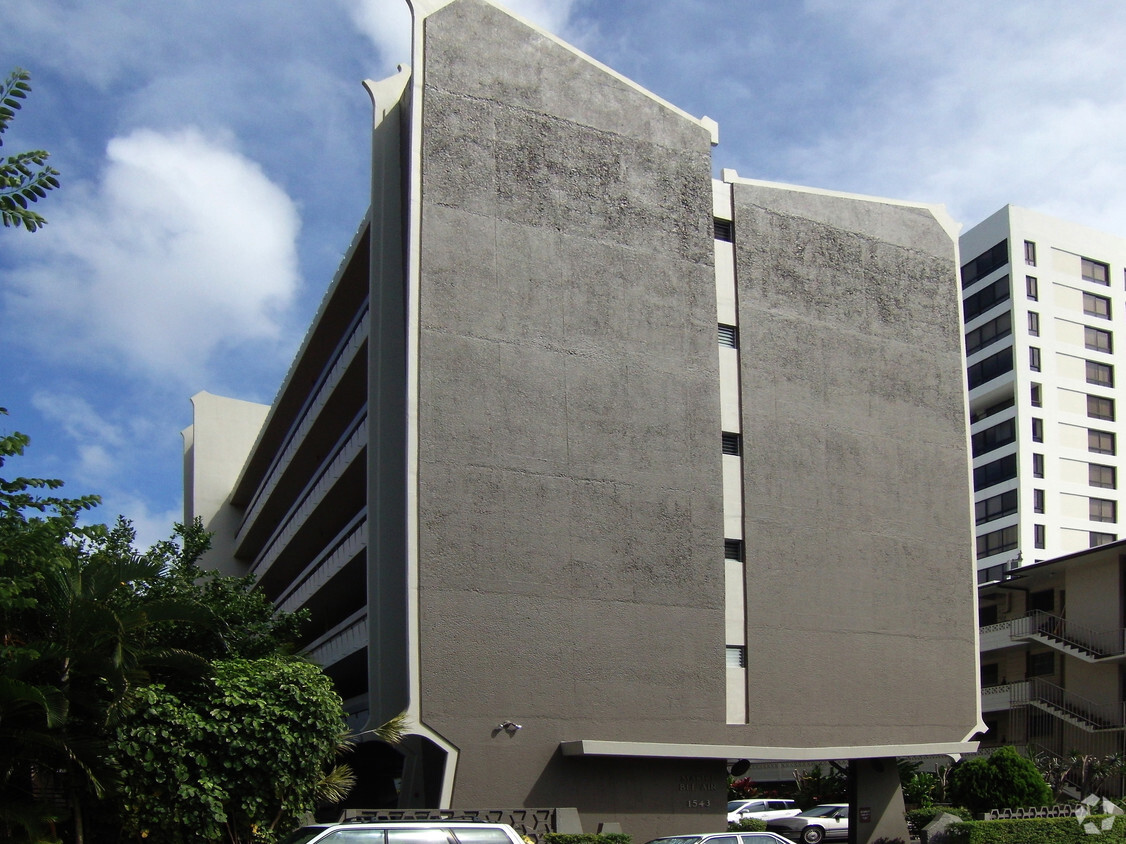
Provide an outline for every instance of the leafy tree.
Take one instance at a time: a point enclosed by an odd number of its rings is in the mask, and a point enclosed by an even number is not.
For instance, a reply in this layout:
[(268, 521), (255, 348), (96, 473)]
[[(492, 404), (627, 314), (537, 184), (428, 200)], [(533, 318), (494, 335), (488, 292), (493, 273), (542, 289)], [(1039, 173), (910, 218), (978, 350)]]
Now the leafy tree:
[[(344, 731), (342, 705), (319, 668), (288, 654), (303, 617), (278, 612), (249, 578), (226, 578), (199, 570), (198, 560), (210, 541), (200, 525), (178, 526), (173, 537), (144, 552), (134, 549), (135, 532), (124, 519), (112, 527), (78, 525), (79, 514), (97, 504), (96, 496), (68, 500), (55, 494), (61, 481), (19, 477), (0, 481), (0, 804), (0, 841), (53, 841), (56, 821), (75, 842), (115, 838), (133, 815), (157, 832), (173, 810), (185, 818), (210, 818), (231, 841), (271, 838), (272, 829), (306, 808), (316, 795), (347, 787), (346, 770), (325, 779)], [(180, 774), (198, 769), (204, 773), (172, 794), (161, 794), (157, 772)], [(23, 453), (29, 438), (18, 433), (0, 437), (0, 464)]]
[[(77, 524), (78, 514), (98, 504), (98, 497), (64, 498), (52, 494), (63, 485), (58, 480), (18, 477), (11, 480), (0, 478), (0, 704), (0, 832), (11, 838), (38, 838), (58, 814), (42, 793), (41, 771), (69, 771), (86, 778), (91, 789), (102, 789), (96, 755), (87, 742), (70, 737), (64, 729), (70, 717), (70, 698), (47, 666), (53, 644), (44, 634), (46, 609), (51, 587), (74, 561), (74, 545), (85, 533)], [(29, 437), (18, 432), (0, 436), (0, 469), (11, 458), (23, 455)]]
[(276, 829), (287, 829), (313, 808), (320, 781), (336, 757), (343, 727), (341, 702), (327, 677), (316, 666), (295, 656), (274, 655), (252, 660), (240, 659), (216, 661), (213, 681), (178, 695), (162, 685), (151, 685), (141, 692), (142, 705), (131, 719), (119, 727), (113, 747), (113, 763), (122, 771), (122, 816), (129, 831), (153, 841), (174, 844), (196, 840), (270, 841)]
[(934, 800), (934, 793), (938, 786), (938, 777), (933, 773), (917, 771), (908, 776), (907, 781), (903, 783), (903, 795), (905, 803), (921, 806), (931, 805)]
[[(31, 150), (0, 158), (0, 219), (5, 227), (22, 226), (33, 233), (48, 222), (28, 206), (46, 196), (47, 192), (59, 186), (58, 172), (46, 164), (50, 154), (42, 150)], [(20, 68), (15, 68), (0, 87), (0, 136), (6, 130), (30, 91), (30, 73)]]
[[(235, 577), (201, 569), (197, 562), (210, 546), (210, 538), (198, 517), (192, 525), (175, 525), (173, 538), (158, 543), (146, 552), (146, 557), (160, 562), (163, 568), (162, 576), (133, 597), (141, 603), (157, 599), (187, 600), (206, 607), (213, 617), (214, 623), (206, 626), (193, 623), (169, 623), (154, 627), (152, 634), (158, 641), (184, 648), (212, 660), (238, 657), (250, 659), (293, 651), (301, 637), (301, 628), (308, 619), (308, 611), (292, 613), (280, 611), (262, 591), (256, 589), (254, 576)], [(134, 538), (131, 534), (122, 540), (115, 553), (126, 554), (131, 551)]]
[(977, 756), (958, 763), (950, 772), (948, 784), (948, 796), (955, 804), (964, 806), (976, 814), (994, 809), (1015, 808), (1049, 805), (1054, 801), (1052, 791), (1031, 760), (1019, 755), (1013, 747), (1002, 747), (987, 756)]
[(806, 771), (794, 771), (796, 791), (795, 799), (802, 808), (807, 808), (821, 803), (842, 801), (847, 798), (847, 778), (836, 769), (830, 766), (824, 773), (820, 764), (815, 764)]

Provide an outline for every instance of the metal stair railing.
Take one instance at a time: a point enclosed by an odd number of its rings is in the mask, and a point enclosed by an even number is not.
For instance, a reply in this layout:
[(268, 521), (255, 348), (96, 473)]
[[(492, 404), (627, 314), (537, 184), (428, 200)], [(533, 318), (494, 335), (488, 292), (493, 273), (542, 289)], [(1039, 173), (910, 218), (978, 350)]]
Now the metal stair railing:
[(1038, 637), (1058, 648), (1068, 646), (1084, 651), (1093, 657), (1100, 658), (1125, 654), (1123, 630), (1098, 631), (1056, 615), (1039, 610), (1035, 610), (1020, 618), (1013, 619), (1010, 625), (1010, 638), (1014, 640)]
[(1080, 728), (1091, 732), (1126, 728), (1126, 704), (1120, 703), (1105, 704), (1096, 702), (1070, 692), (1044, 680), (1030, 679), (1024, 687), (1019, 689), (1014, 687), (1012, 701), (1014, 705), (1024, 703), (1035, 705), (1060, 717), (1067, 716), (1079, 723)]

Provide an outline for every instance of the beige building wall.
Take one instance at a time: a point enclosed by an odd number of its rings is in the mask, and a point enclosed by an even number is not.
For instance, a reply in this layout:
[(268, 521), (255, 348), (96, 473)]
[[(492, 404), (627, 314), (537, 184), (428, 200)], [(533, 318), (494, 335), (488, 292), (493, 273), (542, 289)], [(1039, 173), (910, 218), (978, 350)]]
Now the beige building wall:
[(192, 396), (193, 424), (182, 432), (184, 444), (184, 513), (185, 523), (200, 517), (205, 528), (213, 534), (211, 549), (201, 562), (204, 567), (216, 567), (225, 574), (245, 574), (245, 567), (234, 562), (233, 538), (237, 531), (241, 513), (230, 506), (230, 493), (258, 436), (271, 406), (215, 395), (204, 391)]

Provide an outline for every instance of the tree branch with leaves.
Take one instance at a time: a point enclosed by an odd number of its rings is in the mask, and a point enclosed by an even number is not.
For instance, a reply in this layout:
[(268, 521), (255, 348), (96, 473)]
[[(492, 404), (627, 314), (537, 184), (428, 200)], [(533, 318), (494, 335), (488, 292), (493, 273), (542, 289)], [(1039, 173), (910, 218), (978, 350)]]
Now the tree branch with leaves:
[[(22, 226), (32, 233), (46, 225), (47, 219), (29, 207), (59, 185), (58, 172), (47, 164), (49, 153), (43, 150), (30, 150), (0, 158), (0, 219), (5, 227)], [(0, 89), (0, 136), (6, 131), (15, 115), (30, 92), (30, 72), (17, 67), (9, 75)], [(4, 140), (0, 137), (0, 146)]]

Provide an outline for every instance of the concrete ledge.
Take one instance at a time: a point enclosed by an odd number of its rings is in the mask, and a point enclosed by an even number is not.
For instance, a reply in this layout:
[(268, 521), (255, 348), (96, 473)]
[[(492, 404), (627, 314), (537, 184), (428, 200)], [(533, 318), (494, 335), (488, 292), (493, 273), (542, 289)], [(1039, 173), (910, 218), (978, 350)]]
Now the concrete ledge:
[(560, 742), (563, 756), (592, 756), (717, 759), (746, 759), (752, 761), (816, 761), (820, 760), (958, 755), (977, 752), (979, 742), (959, 742), (901, 745), (822, 747), (774, 747), (731, 745), (718, 745), (579, 740)]

